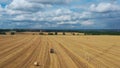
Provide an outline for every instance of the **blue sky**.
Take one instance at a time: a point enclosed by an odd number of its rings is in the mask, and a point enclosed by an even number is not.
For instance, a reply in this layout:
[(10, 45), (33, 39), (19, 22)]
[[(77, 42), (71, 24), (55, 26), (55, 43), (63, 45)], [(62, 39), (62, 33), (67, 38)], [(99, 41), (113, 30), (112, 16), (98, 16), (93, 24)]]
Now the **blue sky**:
[(24, 28), (37, 29), (120, 29), (120, 7), (120, 0), (0, 0), (0, 29), (6, 29), (11, 28), (9, 29), (16, 28), (21, 28), (26, 29)]

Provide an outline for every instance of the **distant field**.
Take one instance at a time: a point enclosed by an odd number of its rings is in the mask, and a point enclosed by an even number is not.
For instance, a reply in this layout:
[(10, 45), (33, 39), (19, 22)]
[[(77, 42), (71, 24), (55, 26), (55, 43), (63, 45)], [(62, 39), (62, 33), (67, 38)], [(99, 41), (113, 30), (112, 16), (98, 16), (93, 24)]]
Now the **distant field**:
[[(56, 36), (51, 36), (45, 35), (47, 36), (37, 35), (16, 35), (10, 36), (12, 35), (7, 35), (5, 36), (0, 36), (0, 68), (120, 68), (120, 36), (64, 36), (60, 35)], [(40, 66), (36, 66), (35, 67), (34, 62), (38, 62)], [(55, 53), (50, 53), (50, 49), (53, 48)]]

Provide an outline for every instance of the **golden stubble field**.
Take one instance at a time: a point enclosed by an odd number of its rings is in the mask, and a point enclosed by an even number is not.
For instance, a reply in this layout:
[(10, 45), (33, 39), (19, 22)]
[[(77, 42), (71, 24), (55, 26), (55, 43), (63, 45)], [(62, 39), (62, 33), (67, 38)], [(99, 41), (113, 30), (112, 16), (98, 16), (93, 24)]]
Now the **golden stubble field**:
[[(0, 68), (120, 68), (120, 36), (49, 36), (31, 35), (15, 35), (11, 36), (9, 35), (7, 36), (0, 36)], [(55, 52), (56, 53), (50, 53), (50, 49), (53, 48)], [(35, 67), (34, 62), (38, 62), (40, 66), (36, 66)]]

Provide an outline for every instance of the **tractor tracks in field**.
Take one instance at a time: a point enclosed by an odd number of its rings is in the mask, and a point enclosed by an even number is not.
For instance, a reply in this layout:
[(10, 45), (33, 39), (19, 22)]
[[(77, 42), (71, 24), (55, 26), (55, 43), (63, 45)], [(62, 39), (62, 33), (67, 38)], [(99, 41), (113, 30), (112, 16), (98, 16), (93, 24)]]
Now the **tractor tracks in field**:
[[(63, 49), (60, 51), (63, 51), (70, 57), (72, 61), (76, 64), (77, 68), (93, 68), (93, 66), (89, 64), (84, 60), (81, 58), (77, 56), (70, 50), (63, 46), (65, 45), (63, 44), (62, 43), (59, 39), (59, 41), (54, 39), (53, 37), (52, 40), (53, 38), (56, 43), (56, 49), (58, 50), (57, 53), (58, 58), (61, 58), (61, 59), (58, 60), (62, 63), (64, 63), (64, 59), (62, 62), (62, 58), (64, 56), (61, 56), (61, 52), (59, 52), (59, 49)], [(66, 65), (61, 64), (61, 66), (64, 66), (69, 64), (67, 63), (64, 64)], [(63, 67), (59, 67), (61, 68)], [(59, 54), (60, 54), (60, 55), (59, 56)], [(81, 61), (81, 59), (82, 59), (82, 60)]]
[[(76, 45), (77, 48), (80, 48), (81, 51), (83, 51), (81, 50), (81, 47), (78, 46), (84, 46), (85, 49), (82, 49), (86, 52), (88, 51), (89, 53), (87, 53), (88, 59), (87, 59), (89, 63), (93, 63), (92, 65), (96, 66), (97, 68), (102, 66), (105, 66), (106, 67), (114, 66), (114, 68), (119, 68), (119, 63), (117, 57), (116, 58), (113, 58), (113, 57), (116, 57), (114, 55), (109, 56), (110, 54), (109, 55), (105, 55), (107, 50), (108, 51), (109, 49), (113, 48), (113, 45), (107, 48), (106, 50), (103, 51), (99, 51), (99, 50), (95, 49), (94, 48), (90, 47), (90, 44), (84, 43), (83, 42), (80, 42), (79, 44), (77, 40), (71, 40), (70, 38), (69, 41), (73, 41), (73, 43), (67, 45)], [(64, 41), (68, 39), (65, 39), (61, 41)], [(113, 62), (116, 60), (116, 62), (115, 63), (112, 63)], [(84, 56), (83, 58), (85, 58)], [(81, 45), (78, 45), (81, 44)], [(93, 61), (93, 60), (95, 60)], [(100, 62), (98, 63), (98, 62)], [(60, 39), (59, 39), (60, 40)], [(68, 42), (68, 41), (67, 41)], [(75, 42), (74, 42), (75, 41)], [(67, 48), (67, 47), (66, 47)], [(104, 53), (105, 53), (105, 54)], [(108, 57), (109, 57), (109, 58)], [(111, 58), (111, 59), (110, 59)], [(113, 59), (112, 58), (113, 58)], [(113, 60), (114, 59), (114, 60)], [(105, 61), (105, 62), (104, 61)], [(118, 62), (118, 63), (117, 62)], [(97, 63), (97, 64), (96, 64)], [(100, 63), (100, 64), (99, 64)], [(111, 63), (112, 63), (112, 64)]]
[(50, 59), (49, 48), (50, 47), (46, 37), (43, 38), (43, 37), (42, 36), (43, 40), (42, 38), (41, 48), (40, 46), (40, 51), (39, 52), (36, 60), (39, 62), (39, 66), (35, 68), (49, 68), (50, 63)]
[[(30, 49), (25, 53), (26, 55), (29, 51), (29, 55), (22, 63), (22, 64), (18, 65), (20, 66), (16, 68), (30, 68), (30, 66), (34, 66), (33, 63), (35, 62), (38, 55), (41, 41), (41, 38), (37, 38), (33, 43), (32, 45), (31, 43), (31, 49)], [(23, 55), (23, 57), (24, 57), (24, 56)]]
[[(22, 45), (23, 45), (27, 42), (31, 40), (28, 40), (28, 38), (23, 38), (25, 39), (18, 41), (13, 42), (15, 43), (9, 44), (8, 43), (9, 47), (8, 45), (6, 50), (6, 48), (1, 49), (0, 56), (1, 54), (0, 58), (2, 58), (5, 56), (10, 55), (8, 54), (13, 54), (11, 53), (17, 50), (17, 48), (22, 47)], [(28, 41), (26, 41), (26, 40), (27, 40)], [(14, 45), (14, 46), (13, 47), (13, 45)], [(3, 57), (2, 57), (2, 56), (3, 56)]]
[[(31, 43), (28, 43), (28, 42), (24, 43), (24, 45), (19, 45), (19, 46), (22, 46), (20, 48), (17, 48), (18, 50), (14, 51), (10, 54), (4, 58), (6, 60), (4, 62), (0, 63), (0, 68), (7, 68), (7, 65), (8, 67), (13, 67), (16, 66), (19, 63), (15, 62), (19, 57), (23, 56), (24, 52), (26, 52), (31, 47), (29, 46)], [(31, 40), (29, 40), (29, 42), (34, 40), (32, 37)], [(29, 38), (30, 39), (30, 38)], [(26, 45), (27, 44), (27, 45)], [(12, 62), (12, 63), (11, 63)]]

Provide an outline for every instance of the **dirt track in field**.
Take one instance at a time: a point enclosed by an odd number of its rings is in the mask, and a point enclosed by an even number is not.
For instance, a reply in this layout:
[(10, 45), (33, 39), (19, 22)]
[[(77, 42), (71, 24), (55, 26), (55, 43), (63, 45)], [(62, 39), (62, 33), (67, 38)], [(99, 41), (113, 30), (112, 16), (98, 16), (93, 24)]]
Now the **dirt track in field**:
[[(49, 36), (31, 35), (18, 35), (16, 36), (0, 36), (0, 68), (120, 68), (120, 36)], [(50, 53), (50, 49), (53, 48), (55, 52), (56, 53)], [(34, 62), (36, 62), (36, 60), (39, 64), (39, 66), (34, 66)]]

